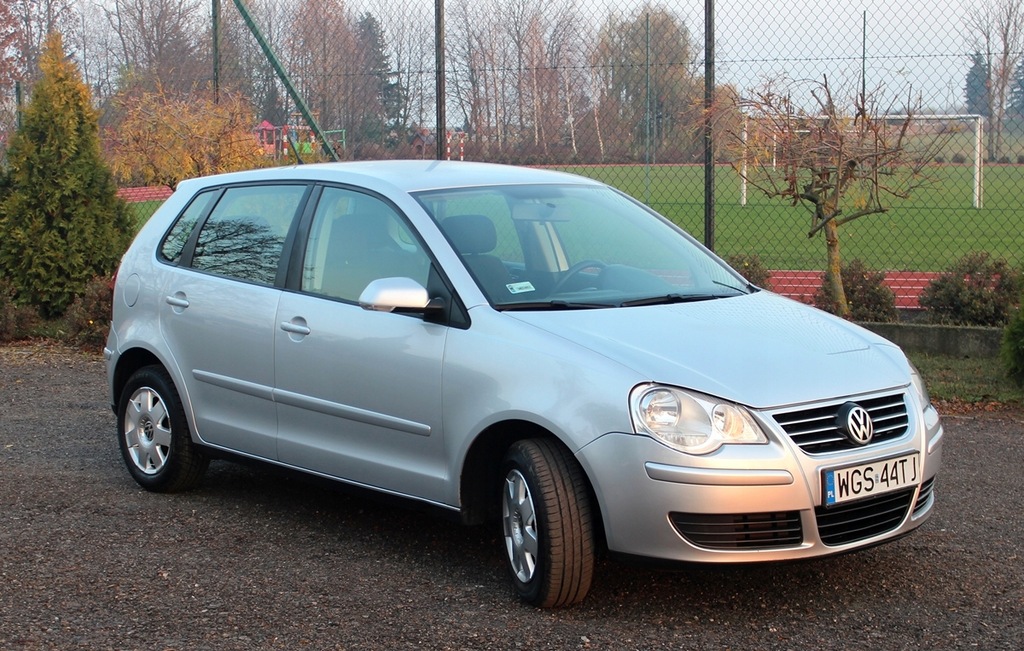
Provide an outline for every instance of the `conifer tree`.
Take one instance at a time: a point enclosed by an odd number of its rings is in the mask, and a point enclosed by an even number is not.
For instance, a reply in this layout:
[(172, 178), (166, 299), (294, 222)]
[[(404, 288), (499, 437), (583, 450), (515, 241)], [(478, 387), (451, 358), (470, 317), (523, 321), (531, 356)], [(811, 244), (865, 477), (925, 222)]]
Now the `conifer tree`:
[(61, 36), (56, 33), (50, 35), (40, 60), (41, 75), (23, 115), (22, 127), (12, 137), (8, 151), (7, 191), (0, 204), (0, 272), (14, 284), (18, 302), (37, 306), (46, 317), (60, 316), (93, 277), (112, 274), (130, 239), (131, 221), (125, 203), (117, 197), (114, 181), (100, 154), (97, 111), (91, 105), (89, 93), (75, 64), (65, 57)]

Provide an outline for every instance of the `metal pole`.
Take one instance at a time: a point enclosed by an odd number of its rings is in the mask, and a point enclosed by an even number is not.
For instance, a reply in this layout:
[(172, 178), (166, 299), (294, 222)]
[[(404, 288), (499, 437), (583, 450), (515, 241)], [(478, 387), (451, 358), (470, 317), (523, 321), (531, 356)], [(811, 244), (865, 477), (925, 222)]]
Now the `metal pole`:
[(447, 129), (446, 124), (445, 101), (446, 92), (445, 65), (445, 41), (444, 0), (435, 0), (435, 50), (436, 82), (436, 119), (437, 125), (435, 129), (436, 153), (436, 160), (444, 160), (445, 144), (443, 136)]
[(650, 168), (652, 157), (651, 149), (652, 145), (651, 136), (652, 125), (651, 104), (651, 62), (650, 58), (651, 52), (650, 13), (648, 9), (646, 14), (645, 27), (645, 89), (646, 97), (645, 126), (645, 203), (649, 206), (651, 201), (650, 180)]
[(215, 103), (219, 103), (220, 73), (221, 62), (220, 59), (220, 0), (212, 0), (212, 42), (213, 76), (213, 90)]
[(317, 122), (304, 99), (298, 92), (287, 73), (263, 34), (252, 17), (244, 0), (233, 0), (244, 21), (259, 44), (265, 56), (277, 74), (292, 100), (309, 127), (320, 141), (325, 154), (333, 161), (338, 161), (339, 157)]
[(973, 183), (974, 187), (973, 198), (973, 207), (978, 209), (982, 208), (983, 202), (983, 144), (983, 136), (984, 118), (978, 114), (975, 119), (974, 176)]
[(747, 199), (748, 149), (748, 116), (744, 114), (741, 136), (743, 155), (741, 165), (741, 187), (740, 206), (747, 206)]
[(862, 66), (861, 75), (861, 97), (862, 109), (866, 111), (867, 109), (866, 94), (866, 47), (867, 13), (865, 9), (863, 12), (862, 27), (862, 53), (861, 62)]
[(705, 0), (705, 66), (704, 111), (705, 115), (704, 128), (704, 176), (705, 184), (704, 207), (705, 211), (704, 228), (704, 245), (714, 252), (715, 246), (715, 184), (713, 122), (712, 112), (714, 104), (715, 91), (714, 12), (714, 0)]
[(15, 82), (16, 115), (16, 123), (17, 129), (21, 129), (23, 125), (23, 100), (22, 83), (20, 80)]

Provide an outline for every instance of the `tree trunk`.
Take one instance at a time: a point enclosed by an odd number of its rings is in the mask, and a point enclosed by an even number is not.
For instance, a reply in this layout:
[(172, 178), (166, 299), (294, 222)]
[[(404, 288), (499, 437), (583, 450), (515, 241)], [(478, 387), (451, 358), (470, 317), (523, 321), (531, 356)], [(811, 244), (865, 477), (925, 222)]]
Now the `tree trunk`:
[(824, 281), (830, 290), (834, 301), (830, 311), (839, 316), (847, 318), (851, 315), (841, 276), (841, 265), (840, 248), (838, 234), (838, 228), (834, 220), (829, 220), (824, 227), (828, 263)]

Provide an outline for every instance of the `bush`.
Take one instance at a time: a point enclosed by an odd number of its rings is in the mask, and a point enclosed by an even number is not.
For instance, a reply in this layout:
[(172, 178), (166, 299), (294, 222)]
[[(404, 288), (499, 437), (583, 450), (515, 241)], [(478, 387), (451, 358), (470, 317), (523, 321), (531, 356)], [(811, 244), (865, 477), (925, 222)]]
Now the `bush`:
[(1007, 376), (1019, 386), (1024, 387), (1024, 309), (1018, 308), (1003, 333), (1002, 344), (1000, 354)]
[(1011, 268), (1005, 260), (992, 258), (987, 252), (973, 252), (960, 259), (950, 271), (944, 273), (929, 284), (922, 293), (919, 304), (925, 309), (929, 322), (956, 325), (1002, 326), (1007, 323), (1020, 294), (1022, 283), (1021, 273)]
[[(872, 322), (894, 322), (898, 320), (898, 314), (895, 305), (895, 294), (884, 284), (885, 272), (869, 270), (860, 260), (854, 260), (841, 267), (841, 277), (850, 312), (850, 319), (857, 321)], [(821, 309), (827, 309), (835, 303), (831, 288), (827, 283), (822, 283), (814, 297), (814, 304)]]
[(89, 281), (83, 294), (74, 300), (63, 317), (70, 341), (82, 347), (101, 348), (105, 344), (112, 312), (113, 279), (109, 277), (97, 277)]
[(38, 312), (34, 307), (17, 305), (16, 300), (16, 291), (11, 283), (4, 279), (0, 279), (0, 342), (8, 342), (29, 337), (35, 328), (39, 325), (40, 319)]
[(758, 255), (754, 254), (736, 254), (724, 258), (727, 263), (746, 278), (750, 282), (754, 285), (769, 290), (771, 289), (770, 279), (771, 275), (770, 271), (765, 267)]
[(952, 162), (955, 164), (962, 164), (966, 163), (966, 157), (962, 154), (957, 153), (952, 156)]

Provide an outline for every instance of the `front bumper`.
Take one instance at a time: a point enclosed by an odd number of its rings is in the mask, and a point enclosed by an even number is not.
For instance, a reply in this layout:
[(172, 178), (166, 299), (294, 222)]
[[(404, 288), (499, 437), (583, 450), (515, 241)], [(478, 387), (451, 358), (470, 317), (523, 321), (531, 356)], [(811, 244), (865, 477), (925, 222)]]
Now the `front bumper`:
[[(616, 553), (671, 561), (729, 563), (790, 560), (835, 554), (898, 538), (919, 527), (933, 511), (935, 478), (941, 463), (943, 428), (932, 407), (910, 419), (907, 433), (895, 440), (857, 450), (822, 454), (806, 454), (778, 428), (760, 419), (770, 437), (770, 444), (725, 446), (711, 455), (693, 456), (675, 451), (646, 436), (621, 433), (607, 434), (580, 450), (577, 456), (592, 481), (602, 515), (609, 550)], [(822, 476), (825, 470), (880, 460), (918, 453), (921, 466), (920, 481), (902, 489), (828, 507), (823, 506)]]

